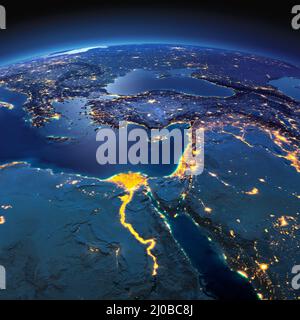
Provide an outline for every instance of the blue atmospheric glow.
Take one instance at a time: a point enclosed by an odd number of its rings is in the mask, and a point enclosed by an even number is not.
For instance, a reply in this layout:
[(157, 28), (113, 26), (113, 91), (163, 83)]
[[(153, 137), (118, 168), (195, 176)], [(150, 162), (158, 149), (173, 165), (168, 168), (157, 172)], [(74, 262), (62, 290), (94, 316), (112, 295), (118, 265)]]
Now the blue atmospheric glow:
[(56, 52), (79, 51), (85, 48), (91, 48), (108, 46), (131, 45), (133, 44), (138, 45), (149, 44), (184, 45), (190, 45), (218, 49), (236, 51), (255, 54), (275, 59), (283, 60), (295, 64), (299, 64), (288, 57), (279, 57), (279, 56), (261, 49), (252, 49), (232, 43), (217, 42), (205, 40), (202, 41), (198, 40), (188, 40), (181, 38), (174, 38), (170, 37), (166, 38), (137, 37), (134, 38), (122, 39), (90, 40), (79, 42), (81, 43), (76, 42), (63, 45), (54, 45), (46, 47), (42, 49), (12, 56), (10, 59), (3, 60), (0, 62), (0, 66), (4, 66), (20, 62), (34, 59), (50, 55)]

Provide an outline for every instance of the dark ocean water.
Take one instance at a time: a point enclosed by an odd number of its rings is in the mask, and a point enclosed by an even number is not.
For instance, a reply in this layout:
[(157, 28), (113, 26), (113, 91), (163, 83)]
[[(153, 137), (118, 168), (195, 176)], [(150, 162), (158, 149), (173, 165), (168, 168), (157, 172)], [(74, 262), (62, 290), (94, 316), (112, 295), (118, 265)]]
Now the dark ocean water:
[(228, 88), (217, 85), (204, 80), (192, 78), (190, 75), (193, 70), (184, 69), (186, 70), (173, 70), (167, 75), (161, 78), (158, 73), (141, 69), (136, 69), (121, 77), (119, 77), (112, 83), (107, 86), (106, 89), (110, 94), (127, 95), (134, 95), (148, 91), (155, 90), (170, 90), (182, 93), (210, 97), (228, 97), (233, 95), (234, 91)]
[(284, 77), (279, 79), (270, 81), (269, 83), (277, 88), (285, 94), (290, 97), (296, 99), (294, 100), (300, 101), (300, 79), (289, 77)]
[(40, 137), (37, 131), (32, 129), (24, 120), (25, 114), (21, 108), (22, 104), (26, 101), (26, 97), (24, 95), (0, 88), (0, 100), (14, 105), (14, 110), (8, 110), (3, 107), (0, 111), (0, 134), (1, 132), (0, 147), (1, 151), (0, 156), (0, 160), (2, 163), (14, 160), (22, 160), (28, 157), (34, 157), (38, 149), (43, 146), (44, 139)]
[[(99, 165), (96, 160), (96, 154), (97, 148), (101, 145), (96, 140), (96, 133), (97, 127), (90, 123), (89, 117), (78, 116), (85, 101), (77, 99), (64, 103), (56, 103), (55, 106), (58, 111), (62, 111), (66, 115), (59, 121), (54, 121), (42, 129), (33, 128), (28, 121), (24, 121), (26, 115), (21, 105), (27, 100), (24, 95), (0, 88), (0, 100), (14, 104), (15, 108), (12, 110), (2, 109), (0, 116), (0, 131), (2, 138), (0, 142), (1, 151), (0, 158), (1, 163), (16, 160), (21, 160), (28, 161), (34, 165), (43, 168), (50, 168), (57, 172), (79, 173), (83, 175), (97, 177), (103, 179), (124, 171), (135, 171), (142, 172), (150, 176), (166, 176), (172, 173), (176, 168), (175, 160), (169, 165)], [(57, 143), (49, 142), (47, 136), (67, 137), (71, 139), (68, 143)], [(183, 125), (174, 126), (182, 130), (187, 126)], [(129, 125), (128, 130), (139, 127), (134, 125)]]
[(198, 226), (194, 224), (190, 217), (184, 215), (180, 215), (175, 218), (169, 218), (168, 221), (171, 227), (173, 235), (190, 259), (192, 264), (203, 276), (207, 292), (212, 293), (215, 298), (223, 300), (256, 300), (257, 296), (252, 287), (248, 282), (237, 273), (230, 270), (223, 257), (220, 252), (216, 250), (206, 236), (201, 231)]

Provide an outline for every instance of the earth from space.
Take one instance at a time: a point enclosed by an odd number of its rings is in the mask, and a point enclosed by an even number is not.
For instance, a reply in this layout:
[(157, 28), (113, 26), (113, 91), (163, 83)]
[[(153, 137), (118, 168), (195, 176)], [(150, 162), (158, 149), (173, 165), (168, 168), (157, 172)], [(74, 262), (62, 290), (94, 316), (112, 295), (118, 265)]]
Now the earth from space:
[[(0, 291), (0, 299), (261, 299), (298, 299), (300, 294), (291, 285), (293, 265), (300, 264), (299, 202), (300, 198), (300, 68), (287, 62), (250, 53), (186, 45), (154, 44), (104, 46), (64, 51), (0, 67), (0, 265), (4, 266), (7, 274), (6, 289)], [(102, 127), (117, 128), (120, 121), (127, 121), (132, 126), (150, 129), (191, 126), (205, 129), (205, 163), (202, 175), (188, 176), (184, 174), (184, 165), (98, 165), (95, 157), (97, 148), (96, 133)]]

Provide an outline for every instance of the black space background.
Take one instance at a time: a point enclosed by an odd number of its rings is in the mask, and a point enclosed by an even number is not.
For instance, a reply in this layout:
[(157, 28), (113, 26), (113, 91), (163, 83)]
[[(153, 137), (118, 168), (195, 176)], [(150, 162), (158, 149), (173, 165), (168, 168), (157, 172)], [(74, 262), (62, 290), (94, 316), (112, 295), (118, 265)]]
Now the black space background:
[[(98, 21), (108, 24), (111, 16), (111, 24), (115, 26), (118, 20), (122, 21), (119, 33), (129, 34), (131, 38), (136, 34), (127, 26), (136, 24), (136, 29), (140, 36), (144, 35), (163, 34), (165, 39), (171, 34), (173, 38), (178, 34), (182, 40), (186, 35), (188, 39), (196, 40), (201, 38), (200, 29), (202, 27), (197, 28), (197, 22), (204, 19), (207, 30), (211, 29), (208, 35), (218, 42), (239, 44), (245, 48), (262, 48), (261, 52), (270, 52), (279, 57), (283, 56), (294, 62), (300, 59), (300, 30), (296, 31), (291, 28), (291, 9), (299, 0), (292, 1), (236, 0), (200, 0), (193, 2), (189, 0), (179, 1), (135, 1), (99, 0), (95, 1), (85, 0), (80, 2), (49, 0), (36, 1), (26, 0), (22, 1), (0, 0), (0, 4), (5, 5), (7, 12), (7, 30), (0, 31), (0, 59), (8, 59), (13, 55), (22, 52), (32, 52), (49, 44), (62, 44), (67, 39), (74, 43), (76, 39), (81, 40), (85, 35), (79, 31), (91, 17), (97, 16)], [(65, 38), (61, 35), (66, 31)]]
[(29, 21), (37, 17), (42, 17), (60, 14), (65, 14), (90, 10), (115, 11), (117, 8), (122, 9), (126, 9), (146, 11), (153, 8), (157, 10), (166, 9), (190, 12), (196, 13), (202, 11), (223, 13), (227, 15), (238, 16), (246, 19), (261, 20), (274, 25), (275, 24), (287, 30), (290, 27), (291, 7), (296, 4), (300, 4), (300, 1), (279, 0), (273, 1), (259, 0), (225, 0), (221, 1), (217, 0), (206, 0), (192, 1), (188, 0), (178, 1), (167, 1), (163, 0), (157, 1), (142, 0), (138, 1), (123, 0), (125, 1), (113, 0), (104, 1), (102, 0), (86, 0), (78, 2), (74, 1), (68, 1), (48, 0), (36, 1), (28, 0), (18, 1), (8, 0), (10, 1), (1, 0), (0, 3), (6, 6), (8, 11), (14, 13), (9, 16), (9, 20), (11, 24), (15, 25), (21, 22)]

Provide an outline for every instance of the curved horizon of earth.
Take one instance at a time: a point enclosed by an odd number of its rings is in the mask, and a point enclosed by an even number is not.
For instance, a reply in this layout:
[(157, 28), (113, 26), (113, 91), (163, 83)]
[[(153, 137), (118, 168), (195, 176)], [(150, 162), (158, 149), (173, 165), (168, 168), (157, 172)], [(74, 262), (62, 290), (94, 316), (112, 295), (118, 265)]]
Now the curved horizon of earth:
[[(0, 68), (0, 127), (1, 135), (0, 176), (1, 208), (0, 261), (8, 270), (8, 290), (0, 292), (0, 298), (38, 299), (67, 298), (90, 299), (263, 299), (297, 299), (297, 293), (290, 285), (292, 267), (299, 262), (299, 205), (300, 193), (299, 114), (300, 68), (285, 62), (242, 52), (199, 47), (198, 46), (157, 45), (131, 45), (91, 48), (62, 52)], [(205, 170), (201, 176), (186, 177), (173, 167), (130, 166), (100, 167), (96, 162), (96, 131), (103, 126), (115, 128), (123, 120), (152, 129), (183, 123), (205, 128)], [(140, 174), (127, 177), (142, 179), (129, 187), (121, 178), (128, 171)], [(113, 181), (110, 176), (117, 176), (121, 180)]]

